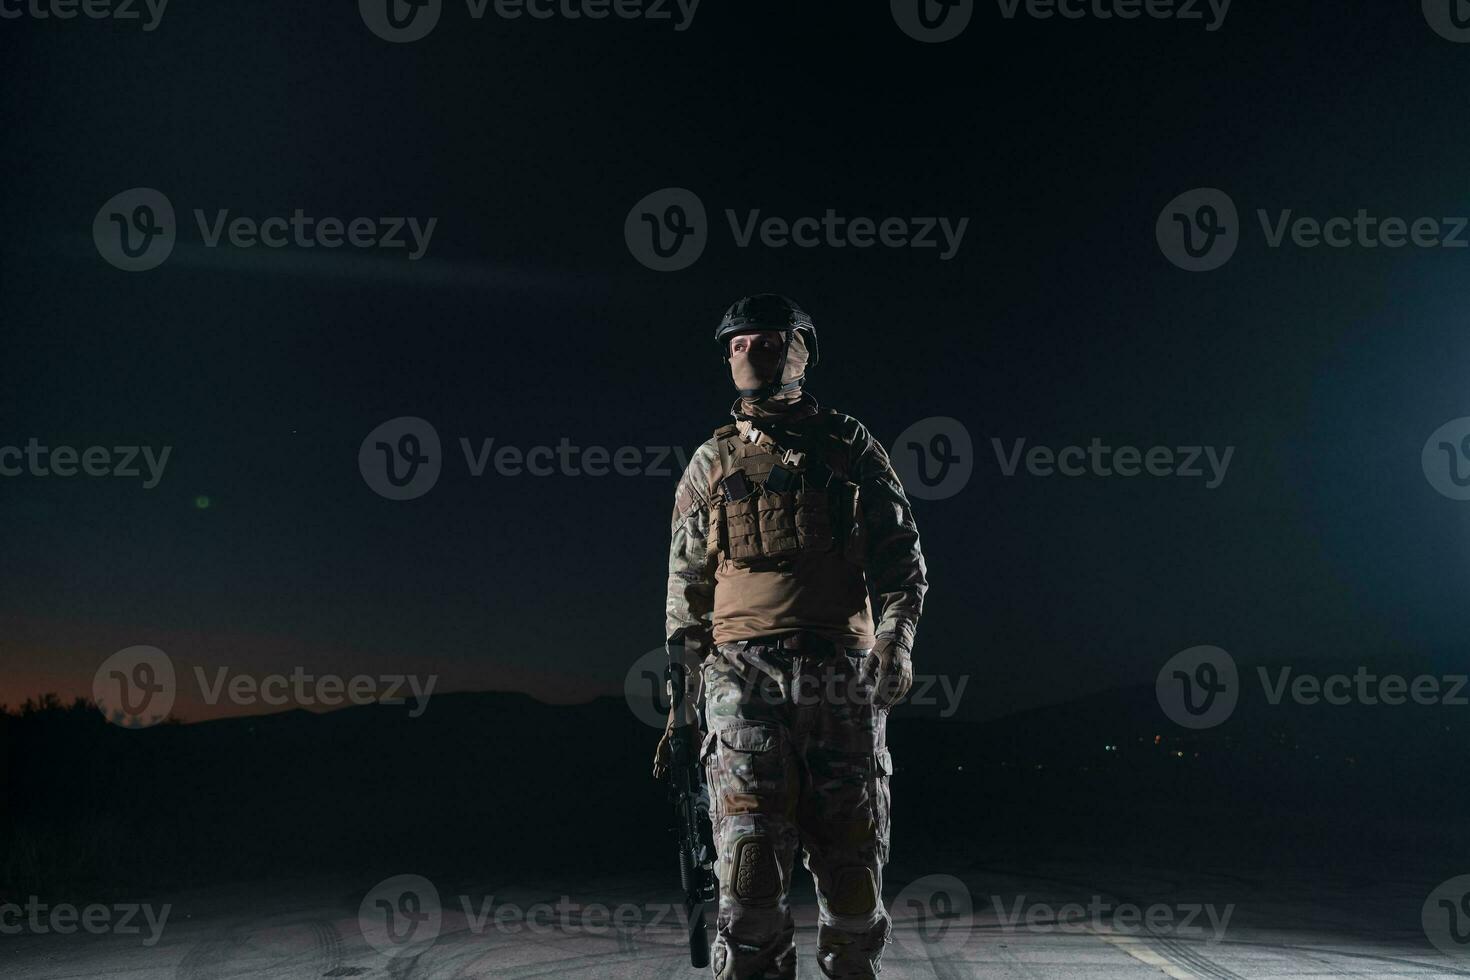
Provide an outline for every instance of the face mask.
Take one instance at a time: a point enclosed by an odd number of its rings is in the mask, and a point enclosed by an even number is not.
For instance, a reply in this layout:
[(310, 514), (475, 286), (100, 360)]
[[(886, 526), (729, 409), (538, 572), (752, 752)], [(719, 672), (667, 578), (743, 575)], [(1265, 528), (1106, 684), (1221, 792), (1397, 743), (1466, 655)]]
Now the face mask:
[[(751, 362), (748, 351), (730, 355), (729, 366), (732, 379), (737, 390), (758, 389), (774, 381), (774, 365), (761, 368)], [(786, 353), (785, 363), (780, 378), (781, 383), (787, 383), (803, 376), (809, 356), (802, 334), (798, 331), (793, 336)], [(780, 363), (779, 353), (775, 360)]]

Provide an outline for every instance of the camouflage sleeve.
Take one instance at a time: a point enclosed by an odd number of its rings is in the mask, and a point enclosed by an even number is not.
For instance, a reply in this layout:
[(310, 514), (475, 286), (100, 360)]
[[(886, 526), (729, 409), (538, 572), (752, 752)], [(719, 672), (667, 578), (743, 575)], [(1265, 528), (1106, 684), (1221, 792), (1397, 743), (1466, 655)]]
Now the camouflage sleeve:
[(859, 485), (859, 498), (867, 535), (866, 574), (878, 597), (876, 633), (896, 633), (911, 647), (927, 587), (926, 567), (911, 506), (883, 446), (858, 422), (854, 448), (858, 452), (853, 477)]
[(718, 454), (711, 439), (696, 451), (677, 487), (674, 504), (666, 604), (666, 641), (671, 657), (680, 654), (683, 662), (691, 666), (698, 665), (711, 646), (711, 616), (714, 594), (714, 559), (707, 553), (709, 476)]

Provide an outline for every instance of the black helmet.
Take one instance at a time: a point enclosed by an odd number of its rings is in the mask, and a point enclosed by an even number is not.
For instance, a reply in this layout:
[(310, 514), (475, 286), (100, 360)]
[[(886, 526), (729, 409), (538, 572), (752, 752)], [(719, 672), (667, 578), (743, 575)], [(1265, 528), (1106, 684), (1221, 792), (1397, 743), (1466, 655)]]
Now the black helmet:
[(805, 333), (804, 341), (809, 354), (808, 366), (815, 366), (818, 361), (817, 335), (811, 318), (796, 302), (787, 297), (772, 293), (761, 293), (739, 299), (726, 310), (715, 332), (715, 338), (722, 351), (722, 357), (727, 360), (729, 356), (728, 338), (737, 333), (765, 330), (779, 331), (785, 334), (788, 345), (794, 333), (800, 331)]

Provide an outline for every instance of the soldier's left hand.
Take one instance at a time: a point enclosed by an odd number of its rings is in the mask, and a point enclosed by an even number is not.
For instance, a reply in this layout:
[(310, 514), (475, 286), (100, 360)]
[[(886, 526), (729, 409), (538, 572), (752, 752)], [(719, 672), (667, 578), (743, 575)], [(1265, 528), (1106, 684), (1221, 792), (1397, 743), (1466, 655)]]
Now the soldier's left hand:
[(908, 692), (912, 684), (912, 666), (910, 649), (894, 634), (885, 633), (877, 636), (870, 657), (874, 679), (873, 703), (880, 708), (888, 708), (900, 701)]

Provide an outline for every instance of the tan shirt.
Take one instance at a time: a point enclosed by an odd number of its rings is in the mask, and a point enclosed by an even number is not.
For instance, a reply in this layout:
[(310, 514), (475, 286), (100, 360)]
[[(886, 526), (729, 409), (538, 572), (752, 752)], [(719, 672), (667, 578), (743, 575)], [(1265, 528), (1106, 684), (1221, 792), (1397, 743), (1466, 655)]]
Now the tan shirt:
[(871, 648), (874, 640), (873, 620), (863, 570), (844, 559), (838, 551), (798, 553), (790, 562), (789, 570), (772, 571), (741, 569), (723, 561), (716, 566), (712, 631), (714, 643), (724, 643), (795, 631), (810, 631), (848, 647)]

